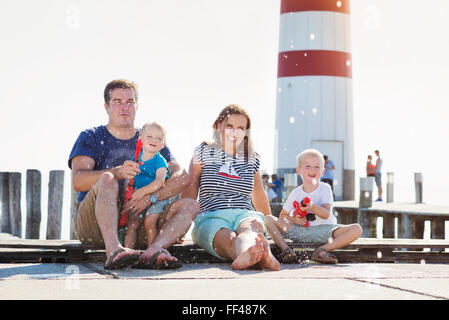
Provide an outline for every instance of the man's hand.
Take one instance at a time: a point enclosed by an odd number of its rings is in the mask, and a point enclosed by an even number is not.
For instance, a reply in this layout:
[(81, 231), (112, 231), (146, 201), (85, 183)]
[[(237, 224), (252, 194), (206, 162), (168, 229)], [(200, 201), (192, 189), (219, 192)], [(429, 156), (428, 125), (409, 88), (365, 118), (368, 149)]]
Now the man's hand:
[[(140, 213), (149, 206), (151, 205), (151, 203), (150, 196), (146, 196), (138, 200), (134, 199), (134, 197), (123, 205), (123, 211), (125, 212), (129, 211), (138, 214)], [(137, 189), (136, 192), (138, 191)]]
[(150, 195), (145, 192), (144, 188), (140, 188), (140, 189), (135, 190), (132, 195), (132, 199), (135, 201), (139, 201), (140, 200), (146, 196), (148, 195), (148, 198)]
[(127, 179), (131, 179), (135, 177), (139, 172), (140, 174), (139, 164), (133, 161), (127, 160), (126, 160), (122, 166), (119, 166), (114, 174), (117, 180)]

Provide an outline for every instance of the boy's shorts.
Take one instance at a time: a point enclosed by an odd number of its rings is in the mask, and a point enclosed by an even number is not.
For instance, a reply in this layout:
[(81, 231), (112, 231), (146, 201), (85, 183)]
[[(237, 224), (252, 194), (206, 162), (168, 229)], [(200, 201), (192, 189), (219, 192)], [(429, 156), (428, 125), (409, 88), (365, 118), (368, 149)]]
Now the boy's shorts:
[(333, 237), (333, 231), (341, 227), (341, 224), (324, 224), (313, 226), (306, 227), (293, 224), (289, 230), (284, 233), (283, 237), (291, 240), (297, 242), (305, 243), (309, 242), (326, 243), (332, 241)]
[(165, 200), (162, 200), (150, 205), (146, 210), (144, 214), (144, 218), (145, 217), (152, 214), (158, 214), (162, 213), (167, 205), (177, 200), (178, 200), (178, 197), (175, 197), (177, 198), (173, 201), (172, 200), (173, 198)]
[(197, 216), (194, 221), (195, 225), (191, 234), (193, 242), (219, 259), (226, 260), (217, 254), (213, 247), (213, 241), (216, 233), (223, 228), (230, 229), (235, 232), (244, 220), (254, 218), (262, 223), (266, 232), (264, 221), (264, 216), (262, 213), (245, 209), (224, 209), (220, 210), (209, 211), (198, 215)]

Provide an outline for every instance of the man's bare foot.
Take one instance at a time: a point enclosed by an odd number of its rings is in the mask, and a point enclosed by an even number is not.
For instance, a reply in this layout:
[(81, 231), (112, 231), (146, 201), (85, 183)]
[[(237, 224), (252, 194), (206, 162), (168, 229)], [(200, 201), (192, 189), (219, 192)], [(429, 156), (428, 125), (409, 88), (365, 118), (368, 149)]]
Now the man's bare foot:
[(278, 260), (273, 256), (269, 247), (269, 243), (263, 235), (264, 234), (258, 233), (258, 237), (263, 246), (263, 254), (261, 259), (258, 264), (258, 266), (262, 269), (268, 269), (274, 271), (279, 271), (280, 269), (280, 264)]
[[(144, 263), (148, 261), (158, 250), (163, 248), (149, 246), (142, 254), (141, 254), (139, 259), (140, 263)], [(177, 258), (170, 255), (164, 252), (160, 253), (156, 260), (155, 265), (159, 265), (165, 262), (166, 261), (174, 261), (178, 260)]]
[(253, 265), (254, 265), (259, 262), (262, 258), (262, 257), (264, 250), (263, 245), (258, 237), (255, 239), (256, 243), (238, 256), (233, 262), (231, 265), (232, 269), (239, 270), (246, 269)]

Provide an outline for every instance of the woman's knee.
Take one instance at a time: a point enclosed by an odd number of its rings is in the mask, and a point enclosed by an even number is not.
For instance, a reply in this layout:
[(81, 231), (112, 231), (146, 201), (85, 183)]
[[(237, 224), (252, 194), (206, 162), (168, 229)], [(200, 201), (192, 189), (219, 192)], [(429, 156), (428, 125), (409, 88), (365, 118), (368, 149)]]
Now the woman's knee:
[(250, 231), (259, 233), (263, 233), (265, 231), (265, 227), (264, 222), (256, 218), (251, 218), (243, 221), (239, 226), (237, 230), (237, 234), (238, 233), (246, 231)]

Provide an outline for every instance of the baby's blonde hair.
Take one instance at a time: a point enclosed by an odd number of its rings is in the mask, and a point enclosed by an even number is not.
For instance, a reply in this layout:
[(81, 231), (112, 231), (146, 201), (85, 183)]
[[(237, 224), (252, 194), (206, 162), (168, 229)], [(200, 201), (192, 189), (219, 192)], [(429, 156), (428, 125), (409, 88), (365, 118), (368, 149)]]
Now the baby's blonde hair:
[(324, 158), (321, 152), (315, 149), (307, 149), (298, 154), (296, 158), (298, 167), (301, 166), (302, 161), (307, 157), (311, 156), (318, 157), (320, 161), (320, 164), (321, 168), (324, 168), (324, 162), (325, 164)]
[(159, 129), (162, 133), (165, 141), (166, 133), (166, 131), (159, 123), (155, 122), (148, 122), (144, 124), (140, 131), (140, 136), (146, 130), (150, 128), (155, 128)]

